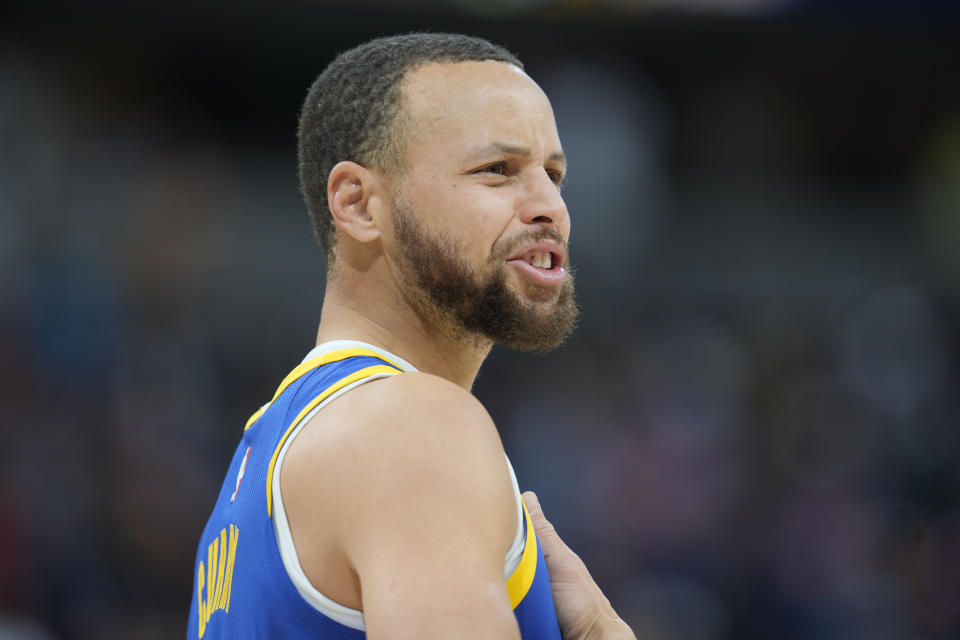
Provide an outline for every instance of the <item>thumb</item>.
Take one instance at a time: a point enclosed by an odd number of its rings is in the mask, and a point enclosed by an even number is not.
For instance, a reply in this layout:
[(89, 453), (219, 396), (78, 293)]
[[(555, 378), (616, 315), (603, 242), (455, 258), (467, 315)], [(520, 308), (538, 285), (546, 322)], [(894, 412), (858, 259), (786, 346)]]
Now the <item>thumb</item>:
[(544, 553), (547, 554), (559, 545), (565, 545), (559, 537), (553, 525), (549, 522), (544, 514), (539, 502), (538, 498), (533, 491), (528, 491), (521, 494), (526, 505), (538, 539), (544, 547)]

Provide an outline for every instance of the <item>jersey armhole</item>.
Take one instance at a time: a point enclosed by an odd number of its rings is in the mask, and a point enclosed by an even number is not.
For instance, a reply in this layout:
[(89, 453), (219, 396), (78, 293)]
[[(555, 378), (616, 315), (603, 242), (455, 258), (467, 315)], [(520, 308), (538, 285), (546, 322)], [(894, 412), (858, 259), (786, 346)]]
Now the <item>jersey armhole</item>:
[(321, 409), (336, 398), (354, 388), (369, 381), (400, 374), (396, 372), (375, 374), (356, 381), (338, 390), (322, 401), (301, 419), (290, 434), (279, 451), (273, 476), (271, 489), (273, 502), (273, 511), (272, 518), (279, 554), (286, 573), (302, 598), (311, 606), (323, 615), (340, 624), (355, 630), (364, 631), (365, 627), (362, 612), (337, 603), (319, 592), (308, 579), (299, 561), (287, 518), (280, 488), (281, 469), (286, 454), (291, 444), (302, 429)]
[[(280, 557), (286, 573), (304, 601), (323, 615), (340, 624), (355, 630), (366, 631), (362, 612), (333, 601), (315, 588), (307, 577), (299, 561), (284, 507), (280, 485), (281, 469), (288, 448), (305, 425), (326, 405), (342, 394), (368, 381), (399, 374), (379, 373), (356, 381), (340, 389), (326, 398), (303, 417), (290, 433), (279, 452), (272, 480), (273, 524)], [(508, 457), (506, 461), (517, 502), (517, 528), (515, 537), (505, 557), (504, 579), (508, 586), (517, 579), (521, 563), (527, 564), (529, 554), (527, 536), (532, 534), (527, 525), (524, 505), (516, 476)], [(511, 593), (511, 600), (516, 597)]]

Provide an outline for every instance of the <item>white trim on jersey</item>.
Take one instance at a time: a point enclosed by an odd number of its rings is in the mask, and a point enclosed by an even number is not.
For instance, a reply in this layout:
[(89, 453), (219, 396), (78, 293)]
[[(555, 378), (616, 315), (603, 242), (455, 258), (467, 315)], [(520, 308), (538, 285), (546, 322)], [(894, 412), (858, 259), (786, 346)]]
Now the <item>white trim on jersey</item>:
[(302, 361), (305, 362), (322, 356), (333, 351), (348, 349), (365, 349), (374, 352), (388, 360), (400, 365), (405, 371), (412, 372), (419, 371), (413, 365), (396, 355), (378, 347), (364, 342), (352, 340), (338, 340), (322, 343), (313, 348)]
[(506, 461), (517, 499), (517, 531), (513, 543), (507, 553), (506, 560), (504, 578), (506, 580), (510, 578), (519, 565), (525, 548), (526, 539), (524, 527), (524, 508), (518, 482), (513, 468), (508, 457)]

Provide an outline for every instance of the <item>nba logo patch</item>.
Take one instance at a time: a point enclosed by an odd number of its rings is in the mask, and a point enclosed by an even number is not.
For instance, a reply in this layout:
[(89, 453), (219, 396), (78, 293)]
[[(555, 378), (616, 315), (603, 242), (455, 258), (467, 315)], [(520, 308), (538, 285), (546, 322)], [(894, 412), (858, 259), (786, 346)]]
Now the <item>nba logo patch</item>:
[(243, 478), (251, 450), (252, 447), (248, 447), (245, 453), (244, 457), (237, 475), (235, 489), (230, 499), (230, 503), (234, 502), (238, 494), (238, 491)]

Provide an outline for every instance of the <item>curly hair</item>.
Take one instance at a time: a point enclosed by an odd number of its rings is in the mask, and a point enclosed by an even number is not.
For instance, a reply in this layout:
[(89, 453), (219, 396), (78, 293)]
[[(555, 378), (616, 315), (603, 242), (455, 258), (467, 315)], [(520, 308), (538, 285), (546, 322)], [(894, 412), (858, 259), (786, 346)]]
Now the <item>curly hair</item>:
[(405, 74), (425, 64), (437, 62), (500, 61), (524, 68), (518, 58), (505, 49), (481, 38), (449, 33), (413, 33), (374, 39), (338, 55), (315, 80), (309, 90), (300, 115), (298, 133), (299, 174), (301, 186), (316, 237), (331, 263), (333, 258), (334, 227), (327, 197), (327, 183), (330, 172), (338, 162), (347, 160), (388, 173), (402, 170), (403, 134), (400, 86)]

